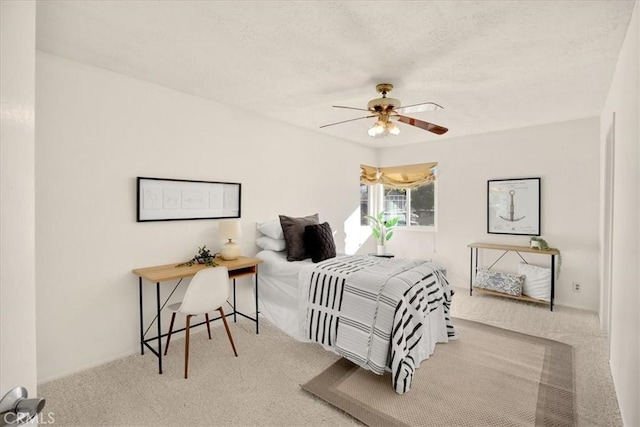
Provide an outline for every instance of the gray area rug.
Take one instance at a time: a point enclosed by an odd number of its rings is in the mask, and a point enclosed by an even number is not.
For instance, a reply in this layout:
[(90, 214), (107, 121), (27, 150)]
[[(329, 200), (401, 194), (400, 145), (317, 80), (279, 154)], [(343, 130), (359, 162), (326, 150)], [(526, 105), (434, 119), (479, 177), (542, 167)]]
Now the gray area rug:
[(370, 426), (414, 425), (465, 426), (573, 426), (575, 422), (573, 347), (566, 344), (462, 319), (453, 319), (461, 338), (446, 344), (438, 344), (434, 353), (415, 373), (411, 391), (403, 395), (396, 394), (392, 388), (390, 374), (379, 376), (360, 368), (344, 359), (339, 360), (307, 383), (303, 384), (302, 388)]

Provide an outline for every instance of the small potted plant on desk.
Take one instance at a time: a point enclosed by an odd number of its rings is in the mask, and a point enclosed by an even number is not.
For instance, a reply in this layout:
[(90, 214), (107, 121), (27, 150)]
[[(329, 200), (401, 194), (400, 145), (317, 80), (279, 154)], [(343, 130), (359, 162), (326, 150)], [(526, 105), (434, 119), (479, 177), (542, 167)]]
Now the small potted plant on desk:
[(203, 264), (214, 267), (218, 265), (214, 260), (216, 256), (210, 252), (210, 250), (206, 248), (206, 245), (203, 246), (198, 248), (198, 253), (190, 260), (184, 263), (179, 264), (175, 267), (187, 266), (191, 266), (197, 263), (199, 264)]
[(377, 250), (377, 255), (386, 255), (386, 243), (393, 235), (392, 229), (397, 226), (400, 217), (394, 217), (387, 220), (384, 219), (385, 213), (384, 211), (379, 213), (377, 217), (367, 215), (364, 217), (370, 221), (372, 228), (372, 234), (378, 243)]

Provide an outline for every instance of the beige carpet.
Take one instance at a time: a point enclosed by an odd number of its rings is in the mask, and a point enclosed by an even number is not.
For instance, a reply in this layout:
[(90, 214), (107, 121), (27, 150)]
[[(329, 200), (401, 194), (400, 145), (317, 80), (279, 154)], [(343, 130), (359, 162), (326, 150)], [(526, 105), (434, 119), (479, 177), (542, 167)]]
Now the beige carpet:
[[(156, 359), (150, 353), (143, 356), (136, 354), (87, 370), (39, 385), (37, 394), (47, 399), (44, 411), (53, 415), (56, 426), (173, 426), (177, 425), (214, 426), (348, 426), (362, 425), (359, 421), (303, 390), (299, 387), (339, 359), (317, 345), (299, 343), (266, 322), (261, 320), (260, 335), (255, 335), (255, 326), (247, 320), (230, 325), (240, 357), (234, 358), (223, 328), (218, 325), (212, 330), (213, 340), (208, 340), (206, 333), (193, 333), (189, 380), (182, 378), (184, 342), (176, 336), (165, 362), (165, 373), (158, 376)], [(575, 382), (578, 426), (622, 426), (607, 358), (606, 336), (599, 330), (597, 317), (594, 313), (557, 306), (552, 313), (544, 306), (487, 296), (468, 296), (468, 290), (458, 289), (451, 310), (454, 316), (571, 344), (575, 351)], [(134, 351), (138, 347), (133, 336), (131, 346)], [(138, 324), (132, 324), (132, 337)]]
[(461, 319), (453, 319), (461, 338), (444, 345), (439, 345), (433, 356), (419, 368), (414, 378), (411, 391), (401, 396), (392, 391), (390, 374), (377, 376), (345, 360), (338, 361), (312, 380), (301, 387), (370, 426), (412, 425), (417, 426), (435, 425), (440, 426), (574, 426), (573, 369), (573, 348), (565, 344)]

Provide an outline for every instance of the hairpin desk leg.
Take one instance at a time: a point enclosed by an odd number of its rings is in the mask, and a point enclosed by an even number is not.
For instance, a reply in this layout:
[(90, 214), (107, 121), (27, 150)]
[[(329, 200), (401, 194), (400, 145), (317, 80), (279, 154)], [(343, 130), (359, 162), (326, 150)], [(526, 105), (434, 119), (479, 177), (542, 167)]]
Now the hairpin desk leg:
[(235, 324), (237, 320), (236, 311), (236, 280), (234, 277), (233, 282), (233, 310), (234, 308), (233, 317), (234, 322)]
[(259, 334), (259, 319), (258, 312), (259, 314), (258, 299), (258, 275), (257, 268), (256, 266), (255, 283), (255, 305), (256, 311), (255, 315), (256, 327), (256, 334)]
[(157, 320), (158, 342), (158, 352), (159, 370), (159, 374), (163, 374), (162, 365), (162, 345), (161, 341), (162, 337), (161, 328), (161, 315), (160, 286), (160, 282), (156, 282), (157, 304), (157, 317), (156, 322)]
[(140, 316), (140, 339), (141, 351), (141, 355), (144, 355), (144, 336), (143, 313), (143, 296), (142, 291), (143, 293), (142, 284), (142, 277), (139, 277), (139, 296), (140, 308), (139, 312)]

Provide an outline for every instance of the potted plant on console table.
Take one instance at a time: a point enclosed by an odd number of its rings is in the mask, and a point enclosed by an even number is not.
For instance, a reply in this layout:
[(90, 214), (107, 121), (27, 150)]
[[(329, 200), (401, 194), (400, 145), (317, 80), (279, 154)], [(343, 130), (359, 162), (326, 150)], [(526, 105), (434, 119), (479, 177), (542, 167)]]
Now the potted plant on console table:
[(370, 221), (372, 228), (372, 234), (378, 243), (377, 250), (377, 255), (386, 255), (386, 243), (393, 235), (392, 229), (397, 226), (400, 217), (394, 217), (387, 220), (384, 219), (385, 213), (384, 211), (379, 213), (377, 217), (367, 215), (364, 217)]
[(534, 237), (536, 236), (530, 238), (530, 246), (532, 249), (549, 250), (554, 250), (558, 251), (558, 263), (557, 268), (556, 277), (559, 277), (562, 263), (562, 255), (559, 249), (550, 247), (546, 240), (540, 237)]

